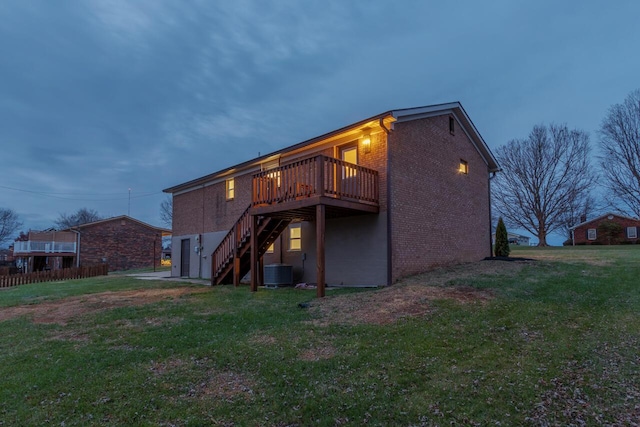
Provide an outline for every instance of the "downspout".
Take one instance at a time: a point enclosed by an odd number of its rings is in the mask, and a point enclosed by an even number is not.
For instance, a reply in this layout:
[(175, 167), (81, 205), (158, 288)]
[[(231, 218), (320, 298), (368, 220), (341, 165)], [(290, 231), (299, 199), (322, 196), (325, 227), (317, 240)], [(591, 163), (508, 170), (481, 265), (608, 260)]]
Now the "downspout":
[(80, 231), (79, 231), (71, 229), (69, 230), (75, 233), (76, 233), (77, 237), (76, 257), (76, 267), (79, 268), (80, 266), (80, 245), (81, 235)]
[(390, 141), (389, 136), (391, 132), (384, 124), (382, 116), (379, 120), (380, 127), (384, 130), (386, 135), (387, 155), (386, 175), (387, 199), (386, 225), (387, 237), (387, 286), (391, 286), (393, 281), (392, 272), (392, 234), (391, 211), (391, 156)]
[[(202, 267), (203, 257), (202, 252), (204, 247), (203, 242), (203, 237), (205, 226), (205, 186), (206, 185), (202, 184), (202, 223), (201, 232), (197, 238), (198, 250), (199, 261), (198, 262), (198, 278), (202, 278)], [(211, 276), (213, 276), (213, 272), (211, 272)]]
[(491, 239), (492, 233), (492, 214), (491, 191), (491, 180), (495, 177), (497, 172), (495, 171), (494, 170), (488, 178), (488, 190), (489, 208), (489, 247), (490, 251), (489, 252), (490, 256), (493, 256), (493, 250), (492, 237)]

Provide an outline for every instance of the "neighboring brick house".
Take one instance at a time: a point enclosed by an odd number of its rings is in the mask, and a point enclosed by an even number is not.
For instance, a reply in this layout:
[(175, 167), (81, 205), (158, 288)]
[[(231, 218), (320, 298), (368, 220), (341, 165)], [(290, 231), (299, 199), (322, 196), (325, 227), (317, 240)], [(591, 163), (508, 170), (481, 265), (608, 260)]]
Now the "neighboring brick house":
[(606, 245), (617, 244), (633, 244), (637, 243), (640, 235), (640, 220), (612, 213), (607, 213), (591, 220), (582, 222), (576, 225), (571, 228), (573, 245), (579, 245), (602, 244)]
[(80, 234), (79, 254), (79, 263), (86, 266), (99, 264), (105, 262), (109, 264), (109, 271), (126, 270), (159, 266), (162, 255), (162, 237), (171, 234), (170, 230), (153, 226), (125, 215), (120, 216), (85, 224), (69, 229)]
[(89, 266), (108, 263), (110, 271), (152, 267), (159, 266), (162, 254), (162, 237), (172, 234), (170, 230), (155, 227), (125, 215), (80, 225), (63, 231), (30, 231), (27, 240), (14, 242), (14, 256), (23, 260), (27, 271), (51, 270), (76, 266)]
[(264, 264), (281, 263), (293, 266), (294, 281), (318, 283), (318, 296), (324, 295), (324, 284), (365, 285), (384, 285), (437, 266), (478, 260), (491, 255), (489, 177), (499, 169), (495, 158), (460, 104), (454, 103), (389, 111), (306, 141), (164, 190), (173, 195), (172, 275), (211, 278), (213, 283), (237, 283), (244, 274), (251, 270), (252, 289), (256, 290)]

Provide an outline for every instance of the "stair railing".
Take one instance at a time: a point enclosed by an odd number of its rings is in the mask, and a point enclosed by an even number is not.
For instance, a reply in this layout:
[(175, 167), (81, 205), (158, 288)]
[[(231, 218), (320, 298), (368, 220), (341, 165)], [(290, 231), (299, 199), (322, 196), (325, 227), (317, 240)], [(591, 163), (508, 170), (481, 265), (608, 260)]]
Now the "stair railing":
[(212, 258), (212, 283), (224, 268), (233, 258), (236, 250), (238, 250), (242, 242), (246, 240), (249, 236), (251, 231), (251, 217), (249, 214), (250, 205), (243, 213), (223, 239), (213, 253)]

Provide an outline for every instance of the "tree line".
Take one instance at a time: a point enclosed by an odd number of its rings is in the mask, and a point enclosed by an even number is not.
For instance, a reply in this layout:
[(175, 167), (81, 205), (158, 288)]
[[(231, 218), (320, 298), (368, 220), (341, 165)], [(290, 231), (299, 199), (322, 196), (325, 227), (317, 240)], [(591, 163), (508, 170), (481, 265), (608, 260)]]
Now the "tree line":
[[(635, 90), (628, 95), (624, 102), (610, 107), (598, 130), (600, 152), (594, 165), (589, 136), (584, 130), (569, 129), (566, 124), (536, 125), (526, 138), (511, 140), (496, 150), (496, 157), (502, 170), (491, 180), (493, 209), (511, 227), (524, 229), (538, 238), (540, 246), (547, 246), (547, 235), (556, 232), (564, 232), (569, 237), (570, 228), (596, 212), (606, 209), (618, 211), (631, 216), (640, 217), (640, 90)], [(604, 191), (598, 195), (598, 188)]]

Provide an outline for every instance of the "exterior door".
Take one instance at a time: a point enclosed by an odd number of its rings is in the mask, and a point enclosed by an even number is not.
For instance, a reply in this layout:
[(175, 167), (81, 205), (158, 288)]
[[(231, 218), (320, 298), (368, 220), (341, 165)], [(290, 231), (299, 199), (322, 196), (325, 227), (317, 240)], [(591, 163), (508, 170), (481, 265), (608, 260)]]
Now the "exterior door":
[(183, 239), (181, 242), (181, 262), (180, 277), (189, 277), (190, 267), (190, 239)]
[[(340, 191), (343, 196), (357, 197), (357, 170), (351, 166), (341, 165), (340, 182)], [(339, 147), (339, 151), (340, 159), (351, 164), (358, 165), (358, 159), (357, 142)]]

